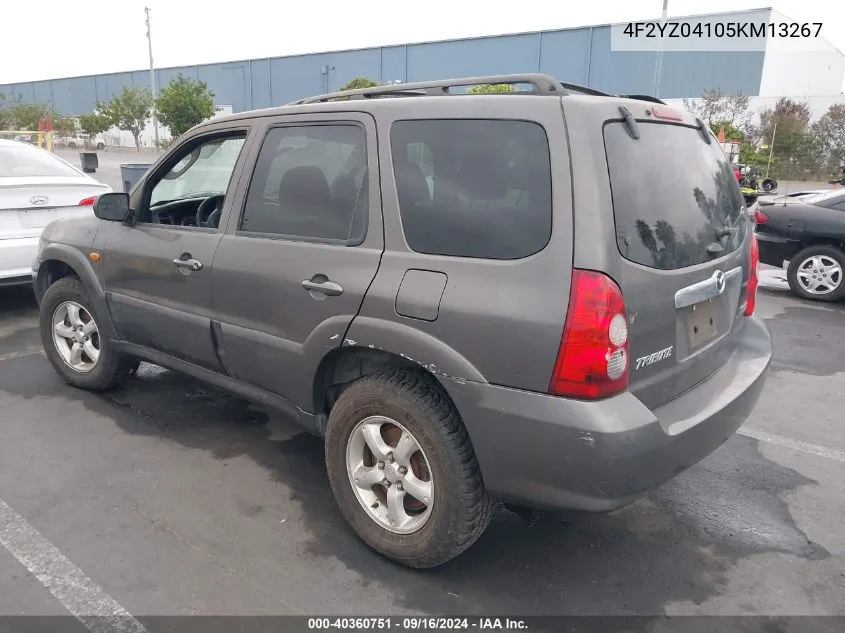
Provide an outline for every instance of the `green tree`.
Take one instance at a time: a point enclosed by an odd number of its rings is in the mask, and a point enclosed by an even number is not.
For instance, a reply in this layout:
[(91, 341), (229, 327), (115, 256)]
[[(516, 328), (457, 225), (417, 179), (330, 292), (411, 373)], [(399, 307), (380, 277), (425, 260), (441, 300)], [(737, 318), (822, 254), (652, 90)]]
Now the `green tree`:
[(89, 136), (89, 141), (94, 139), (95, 136), (105, 132), (112, 127), (112, 121), (106, 116), (98, 112), (82, 114), (79, 118), (80, 126), (83, 132)]
[(746, 136), (744, 132), (727, 120), (717, 120), (710, 123), (711, 130), (713, 131), (714, 135), (718, 136), (720, 130), (724, 130), (726, 141), (737, 141), (741, 143), (745, 142)]
[(819, 147), (827, 154), (828, 166), (833, 169), (838, 169), (845, 160), (845, 104), (831, 105), (826, 113), (811, 126), (811, 133)]
[(35, 131), (38, 130), (39, 119), (53, 119), (54, 127), (58, 116), (52, 106), (48, 103), (34, 104), (18, 101), (9, 108), (9, 117), (11, 125), (15, 130)]
[(484, 94), (507, 93), (513, 93), (515, 90), (512, 84), (481, 84), (471, 86), (467, 92), (470, 94)]
[(53, 131), (60, 136), (74, 136), (77, 131), (77, 122), (73, 117), (63, 116), (59, 116), (53, 120)]
[(106, 104), (97, 104), (97, 108), (110, 122), (121, 130), (129, 132), (133, 135), (137, 151), (140, 151), (140, 135), (145, 127), (146, 121), (150, 118), (153, 101), (150, 93), (147, 89), (129, 88), (124, 87), (120, 94), (113, 96)]
[(772, 158), (772, 171), (778, 178), (798, 180), (810, 179), (819, 175), (824, 160), (818, 144), (809, 131), (811, 112), (807, 102), (794, 100), (783, 96), (773, 106), (760, 112), (760, 122), (753, 132), (758, 146), (765, 146), (762, 153), (768, 158), (770, 153)]
[(709, 125), (713, 126), (714, 122), (726, 123), (744, 133), (750, 126), (751, 119), (750, 98), (742, 93), (727, 94), (717, 87), (703, 90), (701, 97), (697, 100), (683, 99), (685, 109), (699, 117)]
[(349, 81), (342, 86), (341, 85), (340, 91), (344, 91), (368, 88), (375, 87), (379, 85), (377, 81), (367, 77), (359, 76)]
[(205, 82), (195, 81), (180, 75), (171, 81), (161, 92), (155, 103), (159, 120), (168, 127), (174, 138), (183, 134), (194, 126), (214, 115), (214, 94), (209, 91)]

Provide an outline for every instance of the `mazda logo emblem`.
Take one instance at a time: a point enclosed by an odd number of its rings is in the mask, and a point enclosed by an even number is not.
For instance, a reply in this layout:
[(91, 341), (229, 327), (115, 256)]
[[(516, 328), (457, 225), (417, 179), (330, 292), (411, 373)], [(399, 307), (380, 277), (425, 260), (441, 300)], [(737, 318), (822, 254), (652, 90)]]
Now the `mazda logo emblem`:
[(48, 197), (44, 195), (37, 195), (30, 198), (29, 202), (33, 205), (38, 206), (42, 206), (46, 205), (49, 201)]
[(716, 282), (718, 295), (724, 292), (726, 285), (726, 279), (725, 275), (722, 271), (718, 271), (714, 274), (714, 278)]

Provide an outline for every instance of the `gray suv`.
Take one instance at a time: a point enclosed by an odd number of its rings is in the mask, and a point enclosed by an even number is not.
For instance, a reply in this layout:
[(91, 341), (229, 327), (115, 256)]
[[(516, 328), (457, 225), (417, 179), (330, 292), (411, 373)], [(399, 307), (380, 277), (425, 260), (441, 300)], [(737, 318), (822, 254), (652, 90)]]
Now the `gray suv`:
[[(623, 507), (712, 452), (737, 430), (758, 400), (771, 358), (771, 337), (755, 313), (757, 253), (752, 224), (730, 164), (705, 123), (648, 97), (620, 97), (530, 74), (399, 85), (318, 96), (284, 106), (204, 122), (179, 138), (129, 193), (102, 194), (90, 218), (56, 221), (44, 230), (34, 272), (44, 348), (56, 371), (71, 385), (90, 390), (107, 390), (132, 375), (140, 360), (180, 371), (251, 400), (289, 412), (306, 429), (325, 438), (325, 461), (333, 494), (346, 521), (366, 544), (391, 559), (413, 567), (436, 567), (467, 549), (486, 530), (494, 504), (604, 512)], [(473, 94), (468, 85), (510, 84), (511, 93)]]

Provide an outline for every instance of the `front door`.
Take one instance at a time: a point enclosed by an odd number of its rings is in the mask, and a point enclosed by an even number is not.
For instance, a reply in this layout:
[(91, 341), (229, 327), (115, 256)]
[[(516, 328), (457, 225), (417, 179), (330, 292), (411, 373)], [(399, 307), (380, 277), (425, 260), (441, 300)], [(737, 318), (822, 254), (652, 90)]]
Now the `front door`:
[(233, 191), (243, 163), (241, 156), (248, 131), (239, 129), (215, 132), (189, 139), (150, 175), (134, 193), (131, 203), (136, 219), (134, 224), (116, 224), (111, 226), (103, 254), (107, 302), (119, 336), (126, 341), (153, 349), (212, 370), (220, 370), (210, 322), (212, 261), (221, 237), (218, 221), (231, 204), (229, 192)]
[(383, 243), (374, 120), (365, 114), (343, 113), (339, 119), (326, 119), (325, 115), (304, 115), (274, 118), (269, 123), (256, 158), (253, 174), (240, 214), (234, 213), (218, 248), (212, 271), (214, 320), (220, 323), (226, 366), (232, 376), (283, 397), (304, 411), (313, 411), (313, 378), (322, 357), (342, 344), (345, 332), (359, 310), (365, 294), (378, 269)]

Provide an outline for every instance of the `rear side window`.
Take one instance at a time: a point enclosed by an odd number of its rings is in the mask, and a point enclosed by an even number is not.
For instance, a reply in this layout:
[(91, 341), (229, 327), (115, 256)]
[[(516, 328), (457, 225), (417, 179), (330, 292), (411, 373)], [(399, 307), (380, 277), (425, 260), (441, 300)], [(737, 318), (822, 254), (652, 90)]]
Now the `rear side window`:
[(240, 229), (244, 231), (312, 240), (336, 240), (359, 244), (366, 230), (367, 195), (367, 168), (365, 131), (361, 126), (351, 124), (319, 124), (273, 128), (268, 133), (262, 145), (248, 192)]
[(523, 121), (450, 119), (401, 121), (394, 124), (391, 131), (391, 148), (401, 217), (406, 241), (412, 250), (426, 254), (506, 260), (523, 258), (542, 250), (550, 239), (552, 222), (551, 175), (548, 138), (539, 124)]
[(80, 173), (48, 152), (32, 146), (21, 143), (20, 145), (0, 145), (0, 177), (83, 177)]
[(696, 128), (674, 124), (639, 122), (640, 139), (632, 139), (622, 122), (611, 122), (605, 125), (604, 136), (619, 251), (625, 259), (652, 268), (674, 270), (713, 260), (707, 249), (717, 243), (722, 247), (721, 257), (734, 251), (742, 244), (747, 228), (747, 215), (744, 211), (744, 202), (732, 167), (717, 143), (707, 144)]

